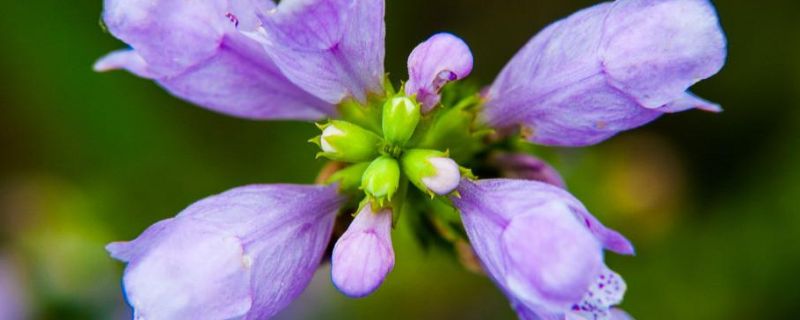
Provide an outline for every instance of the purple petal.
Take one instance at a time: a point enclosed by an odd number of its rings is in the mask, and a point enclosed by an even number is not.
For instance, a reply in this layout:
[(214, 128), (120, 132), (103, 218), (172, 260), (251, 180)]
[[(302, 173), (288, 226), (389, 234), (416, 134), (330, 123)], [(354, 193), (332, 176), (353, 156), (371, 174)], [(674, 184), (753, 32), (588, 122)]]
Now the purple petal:
[(250, 270), (244, 262), (244, 252), (241, 241), (231, 234), (207, 222), (188, 218), (171, 220), (168, 227), (162, 231), (157, 239), (149, 240), (155, 242), (138, 258), (130, 260), (123, 279), (127, 300), (134, 308), (136, 318), (149, 319), (149, 318), (184, 319), (205, 317), (218, 319), (238, 317), (247, 313), (251, 306), (249, 287)]
[(368, 203), (355, 218), (347, 230), (337, 242), (334, 248), (332, 258), (332, 277), (334, 285), (342, 292), (351, 297), (362, 297), (368, 295), (377, 289), (394, 266), (394, 253), (391, 240), (392, 212), (386, 209), (374, 213)]
[(383, 18), (385, 9), (383, 0), (286, 0), (280, 2), (277, 8), (264, 14), (262, 18), (263, 27), (250, 36), (260, 41), (283, 73), (296, 84), (325, 101), (335, 104), (349, 96), (363, 102), (369, 93), (382, 94), (384, 71), (383, 67), (385, 30)]
[(610, 312), (610, 320), (634, 320), (634, 318), (628, 314), (628, 313), (621, 309), (617, 308), (612, 308)]
[(522, 317), (526, 315), (546, 318), (564, 314), (572, 305), (579, 303), (597, 274), (602, 272), (602, 247), (608, 245), (607, 232), (611, 232), (592, 218), (579, 201), (562, 189), (545, 183), (535, 181), (500, 179), (491, 179), (472, 182), (465, 180), (458, 189), (462, 197), (452, 197), (453, 202), (460, 211), (465, 228), (475, 251), (491, 277), (509, 297)]
[(495, 167), (499, 169), (503, 177), (507, 178), (539, 181), (553, 185), (560, 188), (566, 188), (566, 184), (557, 170), (544, 161), (536, 157), (522, 153), (497, 153), (491, 157), (491, 162)]
[(249, 0), (232, 2), (220, 0), (192, 3), (181, 1), (105, 0), (104, 20), (111, 33), (131, 46), (133, 50), (113, 52), (95, 63), (95, 70), (102, 71), (124, 68), (137, 75), (155, 80), (174, 95), (209, 109), (226, 114), (251, 119), (286, 119), (315, 120), (334, 113), (333, 106), (311, 95), (290, 82), (278, 69), (259, 44), (237, 31), (236, 26), (255, 28), (256, 14), (273, 6), (272, 2)]
[(416, 47), (409, 56), (408, 63), (409, 80), (405, 85), (405, 91), (407, 95), (416, 95), (417, 99), (422, 105), (423, 111), (429, 111), (439, 103), (441, 89), (446, 83), (464, 78), (471, 72), (473, 64), (473, 57), (469, 48), (463, 40), (449, 33), (438, 33)]
[(683, 96), (673, 101), (672, 102), (657, 109), (662, 112), (669, 113), (674, 113), (696, 108), (702, 110), (712, 112), (721, 112), (723, 111), (720, 105), (714, 103), (696, 96), (689, 92), (685, 92)]
[(620, 316), (619, 312), (615, 312), (611, 307), (621, 303), (627, 287), (623, 279), (618, 274), (604, 266), (595, 278), (593, 282), (585, 293), (581, 302), (573, 306), (570, 311), (567, 318), (570, 319), (574, 317), (578, 319), (604, 319), (611, 320), (616, 319)]
[(580, 11), (547, 27), (522, 48), (505, 67), (486, 94), (485, 120), (495, 127), (504, 128), (520, 125), (532, 133), (527, 138), (533, 142), (549, 145), (580, 146), (597, 143), (619, 132), (640, 126), (655, 119), (664, 112), (678, 111), (676, 100), (685, 99), (685, 90), (697, 81), (710, 77), (721, 68), (725, 56), (724, 39), (712, 7), (704, 0), (680, 0), (664, 1), (642, 0), (619, 0), (613, 3), (604, 3)]
[(297, 297), (309, 282), (320, 261), (329, 240), (334, 218), (341, 199), (337, 196), (335, 187), (324, 187), (289, 185), (258, 185), (237, 188), (202, 200), (189, 207), (173, 218), (156, 223), (133, 241), (109, 244), (108, 248), (112, 255), (128, 263), (123, 280), (128, 300), (139, 318), (235, 318), (258, 319), (271, 317)]
[(604, 248), (619, 254), (628, 255), (633, 255), (635, 252), (634, 248), (631, 242), (617, 231), (608, 228), (601, 224), (599, 220), (586, 210), (586, 209), (579, 201), (575, 200), (571, 206), (574, 214), (582, 221), (584, 225), (603, 244)]
[(230, 22), (223, 16), (227, 11), (226, 1), (219, 0), (196, 3), (181, 1), (116, 0), (105, 0), (104, 5), (103, 19), (110, 33), (132, 46), (154, 71), (163, 76), (174, 76), (194, 65), (213, 56), (229, 28)]
[(684, 92), (693, 84), (717, 73), (725, 63), (726, 53), (726, 40), (721, 30), (715, 10), (709, 0), (628, 0), (615, 2), (615, 6), (609, 13), (604, 26), (605, 35), (600, 48), (600, 56), (603, 62), (604, 69), (613, 85), (633, 97), (646, 108), (657, 108), (682, 97)]
[(92, 69), (98, 72), (105, 72), (120, 69), (124, 69), (140, 77), (151, 79), (157, 76), (150, 71), (146, 61), (134, 50), (124, 49), (109, 53), (96, 62)]
[(551, 202), (532, 209), (527, 213), (521, 213), (511, 219), (502, 236), (503, 249), (505, 253), (507, 271), (505, 275), (506, 285), (511, 293), (518, 299), (529, 304), (542, 305), (554, 310), (560, 310), (570, 306), (580, 299), (593, 280), (585, 275), (595, 273), (602, 264), (602, 249), (600, 244), (571, 214), (570, 210), (565, 204), (558, 202)]

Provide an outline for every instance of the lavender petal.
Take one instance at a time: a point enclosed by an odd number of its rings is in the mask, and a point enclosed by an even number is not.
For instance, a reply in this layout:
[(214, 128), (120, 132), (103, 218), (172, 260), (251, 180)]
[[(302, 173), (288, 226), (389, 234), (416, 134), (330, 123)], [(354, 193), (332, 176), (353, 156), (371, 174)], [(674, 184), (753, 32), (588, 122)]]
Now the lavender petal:
[(709, 103), (688, 103), (686, 90), (693, 84), (718, 72), (724, 63), (726, 53), (725, 40), (713, 8), (707, 0), (618, 0), (612, 3), (603, 3), (580, 11), (547, 27), (528, 42), (505, 67), (484, 96), (487, 100), (484, 118), (490, 125), (500, 128), (519, 126), (525, 127), (530, 141), (544, 145), (583, 146), (598, 143), (622, 131), (638, 127), (655, 119), (665, 112), (675, 112), (694, 107), (711, 110), (718, 108)]
[(254, 185), (233, 189), (197, 202), (174, 217), (154, 224), (133, 241), (112, 243), (107, 247), (112, 256), (128, 263), (123, 282), (128, 300), (139, 318), (226, 318), (262, 319), (273, 316), (300, 294), (310, 280), (320, 261), (329, 240), (335, 214), (341, 201), (334, 186), (325, 187), (290, 185)]

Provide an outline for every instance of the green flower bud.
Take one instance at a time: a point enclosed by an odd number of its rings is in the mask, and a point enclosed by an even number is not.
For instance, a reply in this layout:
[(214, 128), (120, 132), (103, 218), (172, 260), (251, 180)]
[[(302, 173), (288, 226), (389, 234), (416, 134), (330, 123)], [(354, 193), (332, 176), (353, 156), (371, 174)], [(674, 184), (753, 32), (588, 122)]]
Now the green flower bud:
[(383, 106), (382, 127), (385, 139), (390, 143), (402, 146), (410, 139), (414, 132), (420, 119), (420, 106), (408, 97), (401, 96), (389, 99)]
[(388, 156), (381, 156), (370, 163), (363, 175), (361, 188), (365, 191), (366, 194), (376, 201), (379, 206), (383, 206), (385, 202), (390, 200), (399, 187), (400, 171), (398, 162), (394, 159)]
[(446, 153), (434, 150), (417, 149), (413, 149), (405, 152), (401, 160), (403, 171), (410, 181), (421, 190), (431, 195), (446, 195), (456, 189), (460, 182), (461, 178), (460, 166), (454, 161), (448, 157)]
[(378, 151), (382, 143), (381, 138), (372, 132), (351, 123), (339, 120), (331, 120), (329, 123), (319, 126), (322, 131), (322, 135), (312, 140), (312, 142), (317, 143), (323, 151), (317, 154), (333, 160), (348, 162), (356, 162), (369, 161), (378, 155)]

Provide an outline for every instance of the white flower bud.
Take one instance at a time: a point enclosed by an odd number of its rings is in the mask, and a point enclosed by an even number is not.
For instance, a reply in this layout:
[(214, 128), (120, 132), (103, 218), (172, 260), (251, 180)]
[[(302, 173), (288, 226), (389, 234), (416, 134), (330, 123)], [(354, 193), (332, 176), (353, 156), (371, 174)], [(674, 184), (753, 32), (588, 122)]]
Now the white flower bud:
[(326, 139), (333, 136), (340, 136), (344, 135), (344, 132), (337, 128), (335, 125), (331, 124), (324, 129), (321, 136), (320, 142), (320, 146), (323, 152), (328, 152), (333, 153), (338, 152)]
[(420, 178), (426, 187), (435, 193), (441, 195), (445, 195), (456, 189), (460, 182), (461, 177), (458, 164), (452, 159), (445, 157), (434, 157), (427, 160), (435, 169), (435, 174), (432, 176)]

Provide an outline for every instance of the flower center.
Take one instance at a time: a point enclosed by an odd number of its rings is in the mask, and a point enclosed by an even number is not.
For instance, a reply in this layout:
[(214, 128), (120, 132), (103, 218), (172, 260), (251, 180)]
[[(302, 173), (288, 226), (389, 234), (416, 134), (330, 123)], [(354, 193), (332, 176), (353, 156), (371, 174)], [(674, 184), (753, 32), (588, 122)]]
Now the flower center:
[[(355, 195), (363, 194), (363, 198), (377, 208), (401, 205), (410, 193), (420, 193), (430, 197), (421, 197), (431, 199), (445, 197), (454, 191), (460, 181), (462, 174), (470, 172), (456, 162), (471, 159), (481, 143), (473, 129), (476, 100), (472, 95), (451, 107), (442, 103), (428, 113), (423, 114), (421, 107), (414, 97), (395, 92), (390, 88), (382, 95), (370, 96), (364, 105), (352, 99), (339, 104), (340, 118), (319, 125), (321, 135), (309, 140), (320, 147), (319, 157), (343, 163), (342, 168), (327, 179), (326, 183), (338, 183), (343, 192)], [(408, 188), (409, 183), (417, 188)]]

